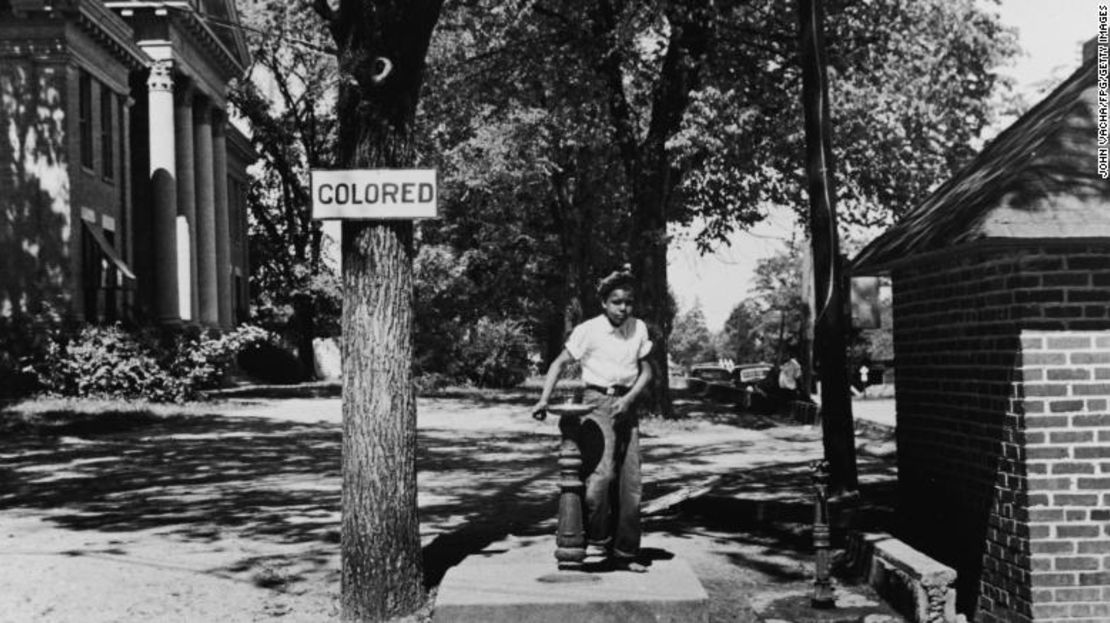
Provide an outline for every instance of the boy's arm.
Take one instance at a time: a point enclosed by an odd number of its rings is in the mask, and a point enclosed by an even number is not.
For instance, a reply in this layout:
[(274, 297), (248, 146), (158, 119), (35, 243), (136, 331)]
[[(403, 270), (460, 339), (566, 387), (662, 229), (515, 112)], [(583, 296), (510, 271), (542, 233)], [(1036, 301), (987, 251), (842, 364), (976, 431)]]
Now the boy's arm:
[(654, 367), (648, 358), (643, 358), (638, 361), (639, 369), (639, 373), (633, 385), (627, 394), (620, 399), (615, 407), (615, 413), (620, 414), (629, 411), (631, 407), (635, 402), (637, 398), (651, 381), (654, 375)]
[(564, 348), (558, 356), (551, 364), (546, 375), (544, 386), (539, 400), (533, 409), (533, 417), (539, 420), (543, 420), (546, 416), (546, 409), (551, 395), (560, 377), (565, 366), (573, 359), (569, 352)]

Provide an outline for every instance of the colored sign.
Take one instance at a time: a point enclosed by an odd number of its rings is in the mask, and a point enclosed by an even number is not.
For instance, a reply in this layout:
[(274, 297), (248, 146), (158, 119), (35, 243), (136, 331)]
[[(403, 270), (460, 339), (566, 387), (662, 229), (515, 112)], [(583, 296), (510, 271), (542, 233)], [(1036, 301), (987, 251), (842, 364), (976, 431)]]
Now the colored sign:
[(437, 194), (436, 171), (432, 169), (367, 169), (363, 170), (311, 170), (312, 214), (313, 219), (412, 219), (435, 218), (437, 214)]

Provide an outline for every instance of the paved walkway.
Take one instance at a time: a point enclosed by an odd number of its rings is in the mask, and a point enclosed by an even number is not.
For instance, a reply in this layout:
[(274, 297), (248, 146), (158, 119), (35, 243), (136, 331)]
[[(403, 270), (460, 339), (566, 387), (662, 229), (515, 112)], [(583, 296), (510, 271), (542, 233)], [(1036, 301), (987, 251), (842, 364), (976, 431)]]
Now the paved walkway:
[[(184, 408), (91, 409), (96, 415), (80, 415), (90, 406), (42, 403), (21, 410), (34, 425), (4, 431), (0, 445), (0, 621), (332, 621), (338, 588), (340, 401), (336, 398), (238, 399)], [(818, 429), (786, 425), (712, 405), (681, 403), (686, 420), (644, 422), (645, 547), (688, 560), (710, 595), (712, 621), (752, 621), (751, 596), (772, 589), (805, 586), (811, 573), (808, 528), (811, 511), (808, 462), (822, 454)], [(465, 395), (419, 400), (419, 499), (427, 578), (434, 586), (449, 566), (492, 543), (517, 542), (523, 545), (554, 531), (557, 425), (529, 418), (530, 395)], [(871, 431), (861, 438), (861, 481), (873, 494), (887, 492), (893, 476), (888, 437)]]
[(894, 398), (880, 398), (876, 399), (855, 399), (852, 406), (854, 418), (894, 429), (896, 424), (895, 403)]

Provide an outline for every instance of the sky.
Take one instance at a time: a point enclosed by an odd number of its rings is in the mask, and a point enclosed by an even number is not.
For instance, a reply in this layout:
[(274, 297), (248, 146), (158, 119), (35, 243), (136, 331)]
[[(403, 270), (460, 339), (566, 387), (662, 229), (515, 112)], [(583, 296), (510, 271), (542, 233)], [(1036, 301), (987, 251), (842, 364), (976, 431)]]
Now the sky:
[[(794, 218), (787, 210), (779, 210), (749, 232), (733, 234), (730, 246), (707, 256), (700, 256), (692, 240), (680, 232), (668, 255), (669, 281), (678, 299), (680, 312), (700, 304), (711, 332), (720, 330), (734, 306), (745, 298), (751, 283), (754, 266), (759, 259), (772, 255), (795, 235)], [(1003, 0), (997, 4), (984, 0), (978, 0), (989, 11), (996, 12), (1003, 24), (1017, 29), (1019, 46), (1025, 51), (1011, 66), (999, 68), (999, 73), (1014, 77), (1016, 90), (1031, 104), (1039, 100), (1047, 91), (1069, 75), (1080, 64), (1082, 43), (1095, 35), (1097, 30), (1097, 9), (1101, 0)]]

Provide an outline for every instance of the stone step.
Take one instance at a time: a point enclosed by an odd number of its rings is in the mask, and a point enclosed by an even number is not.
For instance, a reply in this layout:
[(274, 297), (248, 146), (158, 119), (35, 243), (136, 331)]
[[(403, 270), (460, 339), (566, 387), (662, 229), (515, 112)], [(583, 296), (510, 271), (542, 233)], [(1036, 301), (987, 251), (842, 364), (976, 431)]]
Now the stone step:
[(437, 623), (575, 623), (708, 622), (708, 596), (688, 564), (674, 557), (656, 556), (645, 573), (609, 570), (595, 558), (587, 559), (586, 571), (558, 571), (554, 557), (555, 543), (553, 537), (539, 539), (522, 547), (493, 544), (486, 551), (492, 553), (472, 555), (448, 571), (439, 587), (433, 620)]

